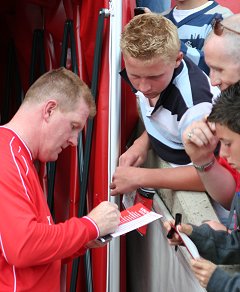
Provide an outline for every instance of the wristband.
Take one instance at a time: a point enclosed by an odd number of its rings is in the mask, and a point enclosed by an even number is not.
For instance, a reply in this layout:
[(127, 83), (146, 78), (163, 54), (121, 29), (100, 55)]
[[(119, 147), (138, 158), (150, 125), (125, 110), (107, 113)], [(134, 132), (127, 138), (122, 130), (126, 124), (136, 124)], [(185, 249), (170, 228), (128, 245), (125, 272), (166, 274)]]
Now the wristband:
[(214, 164), (215, 163), (215, 159), (214, 157), (211, 161), (205, 164), (201, 165), (197, 165), (193, 163), (193, 165), (197, 171), (202, 172), (206, 172), (210, 170)]

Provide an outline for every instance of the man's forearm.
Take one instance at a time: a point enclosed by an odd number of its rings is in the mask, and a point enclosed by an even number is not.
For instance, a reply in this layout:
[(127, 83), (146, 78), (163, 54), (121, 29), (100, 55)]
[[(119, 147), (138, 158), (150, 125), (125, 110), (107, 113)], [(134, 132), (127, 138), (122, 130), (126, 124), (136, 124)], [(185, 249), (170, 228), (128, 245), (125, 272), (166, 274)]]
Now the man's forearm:
[(203, 191), (205, 190), (204, 186), (199, 177), (196, 171), (193, 166), (180, 166), (173, 168), (164, 168), (148, 169), (146, 168), (138, 170), (139, 174), (139, 183), (142, 187), (163, 188), (175, 190), (199, 191)]
[(221, 165), (216, 160), (213, 166), (208, 171), (204, 172), (200, 172), (198, 171), (199, 176), (201, 179), (208, 193), (214, 200), (218, 202), (224, 207), (227, 209), (230, 209), (231, 204), (233, 197), (235, 193), (236, 185), (235, 181), (231, 173), (225, 168)]

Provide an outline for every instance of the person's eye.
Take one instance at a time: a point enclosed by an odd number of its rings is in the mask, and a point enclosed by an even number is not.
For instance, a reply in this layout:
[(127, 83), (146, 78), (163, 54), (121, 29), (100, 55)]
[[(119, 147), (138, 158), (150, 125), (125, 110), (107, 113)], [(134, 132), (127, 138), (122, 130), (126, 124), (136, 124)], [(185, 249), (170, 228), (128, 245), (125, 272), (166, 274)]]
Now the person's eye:
[(230, 147), (231, 145), (232, 144), (228, 142), (224, 142), (224, 146), (226, 147)]
[(157, 80), (161, 78), (162, 76), (163, 75), (160, 75), (156, 76), (150, 76), (149, 78), (152, 80)]
[(136, 79), (134, 80), (139, 79), (139, 77), (134, 75), (131, 75), (131, 79)]

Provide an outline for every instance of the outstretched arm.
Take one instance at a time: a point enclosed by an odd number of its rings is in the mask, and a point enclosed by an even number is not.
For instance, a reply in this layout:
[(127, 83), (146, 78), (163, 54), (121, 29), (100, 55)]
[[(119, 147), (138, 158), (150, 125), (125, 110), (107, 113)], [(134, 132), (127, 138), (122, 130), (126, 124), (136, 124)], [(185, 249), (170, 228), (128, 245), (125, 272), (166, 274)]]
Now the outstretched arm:
[(133, 191), (140, 187), (151, 188), (156, 188), (154, 189), (162, 188), (176, 190), (200, 191), (204, 191), (205, 189), (196, 171), (193, 166), (183, 166), (172, 168), (160, 168), (152, 169), (148, 168), (130, 167), (120, 166), (117, 167), (112, 179), (112, 182), (110, 186), (111, 190), (111, 195), (115, 195), (119, 194), (126, 193)]

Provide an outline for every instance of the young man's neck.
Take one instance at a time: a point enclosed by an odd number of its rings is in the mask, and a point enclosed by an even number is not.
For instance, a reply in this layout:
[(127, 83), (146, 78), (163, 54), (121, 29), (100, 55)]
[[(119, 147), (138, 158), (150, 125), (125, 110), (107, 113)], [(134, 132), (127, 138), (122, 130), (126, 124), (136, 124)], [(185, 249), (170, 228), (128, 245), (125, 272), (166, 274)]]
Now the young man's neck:
[(201, 6), (208, 2), (208, 0), (202, 0), (186, 1), (180, 1), (176, 0), (176, 8), (180, 10), (188, 10), (196, 8)]

